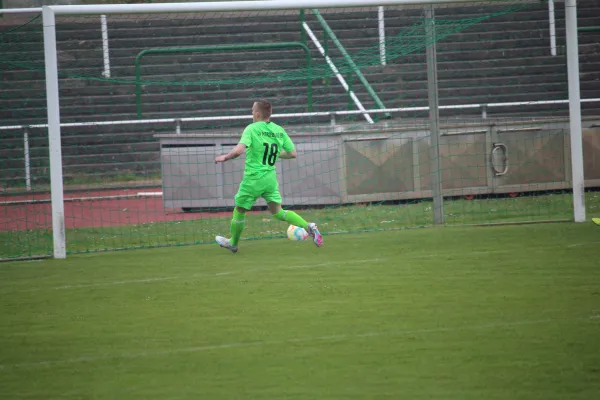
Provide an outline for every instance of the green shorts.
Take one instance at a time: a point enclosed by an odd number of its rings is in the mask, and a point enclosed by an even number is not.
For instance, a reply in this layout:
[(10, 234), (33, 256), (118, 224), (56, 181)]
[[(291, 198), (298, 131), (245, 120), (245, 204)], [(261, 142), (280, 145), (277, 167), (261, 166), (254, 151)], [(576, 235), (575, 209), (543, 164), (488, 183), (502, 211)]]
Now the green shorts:
[(248, 177), (244, 177), (240, 185), (238, 192), (235, 197), (235, 206), (250, 210), (260, 196), (268, 203), (271, 202), (281, 204), (282, 200), (276, 175), (274, 172), (271, 176), (264, 176), (258, 179), (253, 179)]

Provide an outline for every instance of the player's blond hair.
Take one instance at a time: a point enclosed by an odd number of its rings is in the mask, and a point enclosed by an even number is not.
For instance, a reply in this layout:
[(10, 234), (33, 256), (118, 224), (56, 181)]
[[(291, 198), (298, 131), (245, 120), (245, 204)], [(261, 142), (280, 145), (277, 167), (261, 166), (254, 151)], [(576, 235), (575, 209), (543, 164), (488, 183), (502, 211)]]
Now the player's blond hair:
[(257, 109), (260, 113), (262, 117), (262, 118), (266, 120), (270, 118), (272, 113), (272, 106), (270, 102), (266, 100), (262, 99), (260, 99), (255, 102)]

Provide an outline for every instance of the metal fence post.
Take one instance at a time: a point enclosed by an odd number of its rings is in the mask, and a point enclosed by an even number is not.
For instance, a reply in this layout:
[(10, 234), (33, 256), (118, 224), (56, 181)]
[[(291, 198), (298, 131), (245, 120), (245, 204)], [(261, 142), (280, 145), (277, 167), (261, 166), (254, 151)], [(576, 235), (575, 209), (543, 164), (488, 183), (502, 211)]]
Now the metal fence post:
[(31, 181), (30, 158), (29, 135), (29, 126), (25, 126), (23, 134), (24, 146), (24, 157), (25, 175), (25, 179), (26, 191), (31, 191)]

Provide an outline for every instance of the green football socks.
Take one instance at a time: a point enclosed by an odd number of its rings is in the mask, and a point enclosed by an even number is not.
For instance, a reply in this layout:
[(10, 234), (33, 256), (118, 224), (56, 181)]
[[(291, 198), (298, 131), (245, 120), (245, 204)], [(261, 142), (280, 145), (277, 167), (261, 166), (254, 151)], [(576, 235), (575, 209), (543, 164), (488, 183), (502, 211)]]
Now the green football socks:
[(242, 233), (245, 227), (245, 220), (246, 216), (245, 213), (241, 213), (235, 208), (233, 212), (233, 217), (231, 222), (230, 229), (231, 237), (230, 242), (232, 246), (237, 246)]
[(293, 211), (281, 210), (272, 216), (278, 220), (287, 222), (292, 225), (300, 227), (306, 230), (308, 227), (308, 223), (299, 215)]

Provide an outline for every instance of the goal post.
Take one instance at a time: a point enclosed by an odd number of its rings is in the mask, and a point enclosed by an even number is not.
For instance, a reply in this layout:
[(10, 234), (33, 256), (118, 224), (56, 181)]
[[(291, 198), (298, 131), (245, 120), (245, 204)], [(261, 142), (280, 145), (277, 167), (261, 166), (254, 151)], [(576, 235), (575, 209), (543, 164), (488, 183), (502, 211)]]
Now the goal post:
[[(0, 195), (0, 239), (15, 237), (19, 244), (0, 258), (39, 255), (30, 243), (34, 231), (56, 259), (71, 253), (212, 242), (214, 234), (226, 234), (232, 202), (243, 171), (243, 160), (214, 165), (214, 158), (236, 144), (243, 126), (250, 122), (251, 101), (264, 97), (274, 102), (274, 121), (286, 127), (298, 148), (299, 160), (279, 162), (280, 188), (286, 205), (323, 224), (325, 233), (398, 229), (446, 223), (449, 225), (585, 220), (585, 185), (600, 186), (600, 174), (589, 170), (597, 156), (583, 143), (600, 143), (589, 135), (599, 118), (600, 89), (589, 69), (579, 78), (576, 0), (565, 0), (565, 9), (555, 8), (556, 25), (552, 39), (548, 29), (548, 6), (536, 0), (286, 0), (42, 7), (41, 16), (0, 33), (0, 134), (8, 145), (0, 149), (1, 184), (9, 189)], [(249, 215), (247, 238), (280, 237), (283, 228), (263, 216)], [(17, 195), (26, 180), (27, 196)]]
[(55, 13), (50, 7), (44, 6), (42, 11), (43, 23), (44, 56), (45, 64), (46, 88), (49, 150), (50, 172), (52, 214), (53, 258), (62, 259), (66, 258), (66, 231), (64, 205), (63, 173), (62, 158), (60, 105), (58, 75), (58, 60), (56, 42), (56, 24)]
[(581, 118), (580, 82), (579, 65), (579, 53), (577, 21), (577, 13), (576, 0), (565, 0), (566, 43), (567, 51), (568, 84), (569, 102), (570, 134), (572, 169), (573, 200), (574, 218), (574, 222), (585, 222), (586, 218), (585, 200), (584, 193), (584, 177), (583, 144)]

